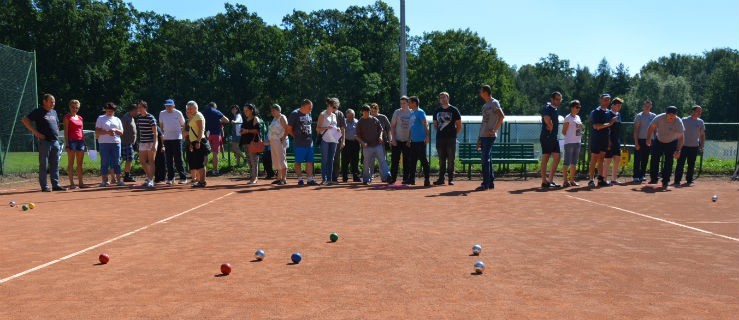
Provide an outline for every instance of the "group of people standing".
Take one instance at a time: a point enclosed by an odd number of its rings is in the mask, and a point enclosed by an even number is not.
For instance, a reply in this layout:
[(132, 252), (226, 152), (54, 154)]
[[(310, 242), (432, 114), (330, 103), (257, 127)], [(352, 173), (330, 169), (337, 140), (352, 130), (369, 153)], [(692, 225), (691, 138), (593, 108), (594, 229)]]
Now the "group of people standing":
[[(176, 177), (180, 185), (188, 182), (184, 166), (183, 147), (192, 179), (192, 187), (205, 187), (208, 155), (212, 153), (213, 174), (218, 175), (218, 155), (223, 149), (224, 124), (230, 123), (232, 131), (228, 137), (238, 167), (242, 160), (249, 166), (249, 185), (258, 183), (260, 157), (272, 184), (287, 185), (287, 151), (291, 142), (294, 150), (294, 167), (298, 185), (319, 185), (314, 176), (313, 102), (307, 99), (286, 116), (278, 103), (270, 106), (271, 122), (267, 123), (261, 118), (255, 104), (248, 103), (242, 108), (231, 106), (231, 120), (219, 111), (213, 101), (201, 113), (196, 101), (186, 103), (186, 118), (169, 98), (157, 118), (148, 112), (148, 102), (141, 100), (131, 106), (121, 118), (115, 117), (116, 105), (111, 102), (105, 104), (104, 113), (97, 118), (95, 128), (101, 162), (101, 187), (136, 181), (130, 173), (136, 145), (145, 177), (142, 187), (153, 188), (158, 181), (173, 186)], [(331, 185), (349, 181), (350, 173), (354, 182), (372, 183), (376, 166), (382, 183), (394, 184), (400, 179), (402, 184), (416, 184), (416, 167), (420, 161), (425, 186), (431, 185), (426, 146), (430, 140), (430, 128), (418, 97), (403, 97), (390, 118), (380, 113), (376, 103), (360, 106), (358, 116), (352, 108), (341, 112), (339, 98), (327, 98), (326, 109), (319, 114), (315, 128), (321, 151), (321, 185)], [(670, 106), (659, 116), (651, 112), (652, 102), (646, 99), (642, 112), (634, 118), (634, 183), (644, 183), (650, 156), (650, 184), (657, 184), (661, 171), (662, 187), (668, 188), (674, 159), (678, 160), (674, 184), (679, 186), (687, 160), (687, 184), (693, 184), (696, 156), (702, 151), (705, 138), (705, 126), (701, 117), (702, 107), (694, 106), (690, 117), (678, 118), (676, 107)], [(553, 181), (564, 150), (563, 186), (578, 186), (575, 176), (585, 126), (578, 115), (581, 108), (579, 100), (569, 102), (570, 113), (565, 117), (561, 132), (564, 137), (563, 150), (560, 150), (558, 109), (562, 102), (562, 93), (552, 92), (549, 103), (541, 109), (542, 124), (540, 138), (542, 154), (541, 173), (543, 188), (562, 187)], [(624, 101), (604, 93), (600, 98), (600, 106), (591, 112), (589, 186), (617, 185), (622, 143), (621, 139), (622, 121), (620, 111)], [(39, 141), (39, 182), (43, 192), (67, 190), (59, 183), (58, 164), (60, 148), (55, 98), (48, 94), (43, 97), (43, 106), (26, 115), (21, 121)], [(439, 176), (433, 185), (454, 184), (457, 136), (462, 128), (461, 113), (450, 102), (449, 93), (440, 92), (439, 105), (432, 115), (440, 166)], [(491, 152), (505, 115), (490, 86), (480, 87), (479, 96), (484, 101), (477, 145), (481, 153), (482, 182), (477, 191), (491, 190), (495, 188)], [(68, 113), (63, 117), (64, 147), (68, 154), (68, 170), (71, 188), (85, 188), (81, 166), (87, 146), (83, 132), (83, 118), (79, 115), (80, 101), (70, 100)], [(47, 164), (51, 178), (51, 187), (46, 183)], [(360, 158), (364, 169), (358, 171)], [(390, 165), (386, 159), (390, 150)]]
[[(697, 105), (691, 107), (691, 115), (681, 119), (677, 116), (678, 110), (675, 106), (667, 106), (664, 113), (657, 115), (651, 112), (652, 103), (648, 98), (643, 105), (643, 110), (634, 117), (634, 142), (633, 183), (642, 184), (645, 180), (648, 164), (650, 176), (649, 185), (657, 185), (661, 177), (662, 189), (668, 189), (673, 167), (673, 159), (677, 159), (674, 186), (680, 186), (686, 161), (688, 165), (686, 177), (687, 186), (693, 184), (696, 158), (703, 149), (705, 138), (705, 125), (701, 117), (702, 107)], [(622, 144), (622, 121), (621, 110), (624, 100), (617, 97), (612, 100), (610, 94), (602, 94), (600, 98), (600, 106), (590, 113), (589, 121), (592, 127), (589, 143), (590, 150), (589, 187), (600, 186), (613, 186), (621, 183), (618, 178)], [(550, 97), (550, 102), (541, 110), (542, 124), (540, 139), (542, 148), (541, 183), (542, 188), (561, 187), (553, 181), (560, 158), (561, 151), (557, 135), (559, 116), (557, 110), (562, 101), (562, 94), (554, 91)], [(562, 172), (564, 187), (580, 185), (574, 180), (584, 130), (583, 123), (578, 114), (581, 108), (579, 100), (571, 100), (570, 105), (570, 113), (564, 119), (562, 130), (564, 137), (564, 162)], [(547, 173), (547, 164), (551, 157), (552, 163)]]

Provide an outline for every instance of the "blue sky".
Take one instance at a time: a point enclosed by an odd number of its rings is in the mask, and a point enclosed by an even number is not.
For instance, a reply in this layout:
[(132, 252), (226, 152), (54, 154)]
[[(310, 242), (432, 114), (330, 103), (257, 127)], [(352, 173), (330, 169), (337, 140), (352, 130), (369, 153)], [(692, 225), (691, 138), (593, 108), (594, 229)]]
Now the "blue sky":
[[(604, 56), (614, 68), (619, 63), (624, 63), (633, 75), (647, 62), (672, 53), (699, 54), (714, 48), (739, 48), (739, 0), (694, 1), (636, 0), (611, 1), (589, 0), (530, 0), (508, 1), (483, 0), (453, 1), (429, 0), (406, 0), (406, 20), (412, 35), (420, 35), (426, 32), (468, 28), (482, 36), (497, 49), (500, 56), (511, 65), (534, 63), (551, 52), (571, 61), (572, 65), (588, 66), (593, 70)], [(368, 5), (375, 1), (303, 0), (260, 0), (256, 1), (227, 1), (245, 5), (271, 25), (280, 25), (283, 17), (294, 10), (309, 11), (324, 9), (344, 10), (351, 5)], [(168, 14), (181, 19), (196, 19), (221, 13), (225, 1), (197, 0), (136, 0), (130, 2), (139, 10)], [(399, 0), (387, 1), (399, 16)]]

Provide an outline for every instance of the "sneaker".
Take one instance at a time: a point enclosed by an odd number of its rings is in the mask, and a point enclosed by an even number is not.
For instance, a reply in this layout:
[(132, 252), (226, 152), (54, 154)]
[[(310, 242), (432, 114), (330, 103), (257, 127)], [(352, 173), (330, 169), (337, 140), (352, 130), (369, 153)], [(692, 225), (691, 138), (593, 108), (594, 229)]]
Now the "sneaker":
[(433, 184), (433, 185), (440, 186), (438, 185), (443, 185), (446, 183), (442, 180), (436, 180), (438, 181), (434, 181)]
[(41, 191), (44, 192), (50, 192), (52, 191), (50, 187), (49, 189), (48, 185), (47, 187), (42, 187)]
[(279, 182), (278, 185), (287, 185), (287, 184), (286, 180), (282, 179), (284, 180), (280, 180), (280, 184)]
[(175, 184), (174, 183), (173, 180), (167, 180), (166, 183), (167, 186), (171, 186)]
[(314, 180), (310, 180), (312, 181), (308, 181), (307, 185), (310, 186), (316, 186), (320, 185)]
[(542, 182), (541, 184), (541, 188), (545, 188), (543, 189), (549, 188), (551, 187), (550, 183), (546, 182)]
[(297, 184), (299, 186), (304, 186), (305, 184), (303, 180), (299, 180)]
[(476, 191), (485, 191), (489, 189), (490, 188), (485, 187), (487, 186), (480, 185), (482, 186), (478, 186), (475, 190)]
[(559, 188), (562, 186), (553, 182), (550, 182), (549, 185), (550, 188)]
[(123, 181), (118, 181), (117, 184), (117, 186), (126, 186), (125, 182)]
[(181, 179), (178, 181), (178, 184), (185, 184), (189, 181), (185, 178)]
[(590, 187), (594, 187), (596, 186), (594, 180), (590, 179), (592, 180), (589, 180), (588, 185)]
[(129, 175), (125, 175), (127, 176), (124, 176), (123, 181), (126, 182), (136, 182), (136, 179)]
[(455, 185), (454, 181), (453, 180), (449, 180), (448, 183), (448, 185)]
[(668, 183), (663, 183), (662, 185), (662, 189), (665, 190), (669, 190), (670, 188)]
[(101, 182), (99, 185), (99, 187), (107, 187), (111, 184), (107, 181), (103, 181), (105, 182)]
[(424, 187), (428, 187), (431, 186), (431, 182), (429, 180), (425, 180), (424, 183)]
[(152, 189), (156, 186), (155, 185), (154, 181), (150, 180), (147, 184), (146, 188), (151, 189)]
[(604, 180), (603, 179), (599, 179), (598, 181), (598, 185), (599, 187), (608, 186), (609, 184)]
[(641, 183), (641, 180), (638, 178), (633, 178), (632, 182), (635, 184), (637, 184)]
[(278, 179), (273, 181), (270, 183), (276, 185), (280, 184), (281, 181), (282, 183), (282, 180)]
[(65, 187), (57, 186), (52, 187), (52, 190), (55, 191), (65, 191), (69, 190)]
[(319, 184), (323, 186), (328, 185), (328, 181), (321, 181), (322, 182)]
[(140, 185), (140, 186), (145, 188), (148, 187), (149, 183), (149, 181), (147, 180)]
[(579, 185), (578, 183), (574, 181), (570, 181), (569, 184), (570, 182), (570, 186), (579, 186)]
[(564, 182), (562, 187), (565, 188), (570, 187), (570, 185), (569, 181), (565, 181), (567, 182)]

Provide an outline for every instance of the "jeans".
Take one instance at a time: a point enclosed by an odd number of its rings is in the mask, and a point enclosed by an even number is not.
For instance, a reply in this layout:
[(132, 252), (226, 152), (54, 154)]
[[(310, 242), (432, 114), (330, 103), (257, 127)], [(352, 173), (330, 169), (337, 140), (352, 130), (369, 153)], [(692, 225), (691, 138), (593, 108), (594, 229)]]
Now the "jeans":
[(677, 161), (677, 166), (675, 170), (675, 183), (680, 183), (682, 179), (684, 166), (687, 159), (688, 166), (686, 178), (687, 183), (693, 183), (693, 178), (696, 160), (699, 151), (699, 147), (688, 147), (684, 146), (681, 151), (679, 159)]
[(322, 181), (327, 182), (332, 181), (333, 175), (333, 169), (334, 159), (338, 143), (331, 143), (321, 140), (321, 171)]
[(167, 171), (167, 180), (174, 180), (175, 176), (175, 168), (178, 175), (179, 179), (186, 179), (185, 168), (184, 170), (182, 151), (182, 140), (164, 140), (165, 152), (165, 159)]
[(454, 178), (456, 151), (456, 138), (437, 138), (436, 143), (437, 152), (439, 159), (439, 181), (444, 181), (444, 176), (447, 172), (448, 180), (452, 182)]
[(650, 147), (648, 147), (646, 143), (646, 139), (638, 139), (639, 150), (635, 150), (633, 165), (633, 178), (638, 179), (643, 179), (646, 175), (648, 164), (649, 157), (650, 153)]
[(121, 172), (120, 161), (121, 147), (120, 143), (99, 143), (99, 150), (101, 162), (101, 175), (107, 175), (109, 168), (112, 168), (115, 174), (120, 174)]
[(410, 178), (410, 159), (411, 159), (409, 147), (406, 145), (407, 141), (397, 141), (396, 146), (392, 146), (391, 157), (391, 181), (395, 181), (397, 179), (398, 169), (400, 161), (401, 155), (403, 159), (403, 164), (402, 181), (407, 182)]
[(373, 171), (375, 160), (379, 163), (380, 176), (383, 181), (386, 181), (390, 174), (389, 173), (385, 155), (385, 151), (384, 146), (382, 144), (375, 146), (367, 146), (362, 149), (364, 158), (363, 161), (363, 181), (369, 183), (373, 175)]
[(662, 185), (669, 185), (670, 177), (672, 173), (674, 153), (677, 147), (677, 140), (667, 143), (663, 143), (655, 139), (653, 142), (651, 150), (652, 152), (652, 158), (650, 164), (650, 183), (656, 183), (658, 178), (660, 160), (663, 155), (664, 157), (664, 162), (662, 170)]
[(482, 173), (482, 180), (483, 178), (482, 186), (486, 188), (494, 188), (494, 179), (495, 181), (493, 166), (491, 158), (491, 153), (494, 142), (497, 137), (480, 137), (481, 145), (481, 151)]
[(53, 141), (39, 140), (37, 144), (39, 152), (39, 175), (38, 180), (42, 189), (48, 187), (47, 182), (47, 165), (53, 188), (59, 186), (59, 169), (60, 145), (57, 140)]
[(350, 170), (352, 175), (352, 176), (358, 179), (359, 175), (359, 166), (358, 168), (360, 146), (357, 140), (346, 140), (346, 144), (342, 151), (341, 159), (342, 165), (341, 171), (343, 180), (348, 180), (348, 174)]
[(424, 181), (429, 180), (429, 174), (430, 168), (426, 153), (426, 146), (425, 142), (421, 141), (422, 142), (411, 142), (410, 152), (411, 154), (409, 173), (409, 180), (414, 183), (415, 181), (416, 166), (418, 161), (420, 160), (424, 176)]

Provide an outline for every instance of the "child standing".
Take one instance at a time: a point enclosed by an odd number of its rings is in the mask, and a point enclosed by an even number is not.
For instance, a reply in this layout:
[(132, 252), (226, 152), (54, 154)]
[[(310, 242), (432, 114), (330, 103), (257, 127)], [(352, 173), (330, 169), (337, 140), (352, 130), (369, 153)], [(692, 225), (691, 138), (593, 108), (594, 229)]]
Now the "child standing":
[(565, 117), (562, 132), (565, 138), (563, 172), (564, 187), (575, 186), (579, 185), (575, 180), (576, 167), (579, 158), (581, 143), (583, 129), (582, 122), (578, 114), (581, 108), (579, 100), (574, 100), (570, 102), (570, 113)]

